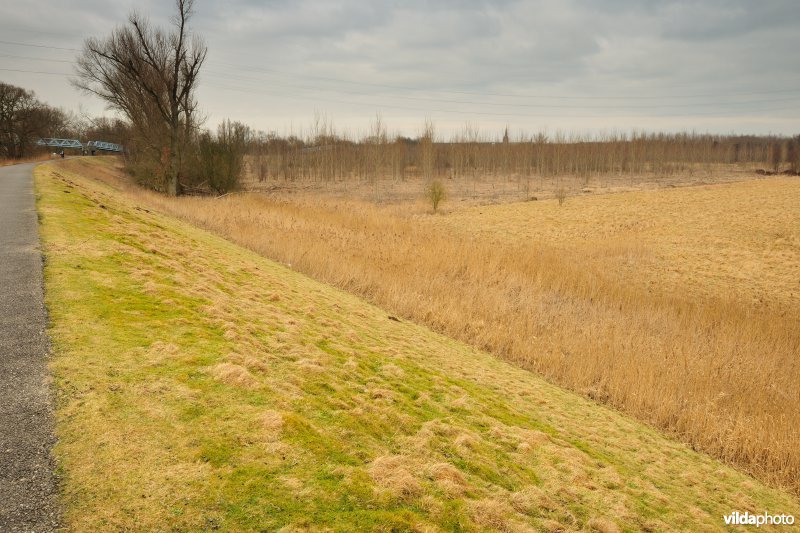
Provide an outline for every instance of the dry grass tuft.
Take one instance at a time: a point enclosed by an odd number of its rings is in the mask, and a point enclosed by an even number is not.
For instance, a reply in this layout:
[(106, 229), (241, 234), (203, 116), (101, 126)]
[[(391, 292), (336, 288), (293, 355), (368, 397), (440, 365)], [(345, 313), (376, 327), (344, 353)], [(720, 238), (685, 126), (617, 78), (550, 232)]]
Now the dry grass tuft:
[(464, 476), (459, 470), (449, 463), (435, 463), (427, 468), (427, 475), (432, 480), (448, 494), (452, 497), (456, 497), (462, 495), (471, 488)]
[(541, 530), (550, 533), (561, 533), (570, 529), (571, 528), (565, 528), (564, 525), (557, 521), (549, 519), (547, 519), (540, 522), (540, 526)]
[(396, 365), (390, 363), (385, 365), (381, 369), (381, 373), (386, 376), (392, 378), (398, 379), (404, 377), (405, 373), (401, 368)]
[(252, 357), (242, 355), (234, 352), (229, 354), (226, 358), (228, 362), (246, 367), (250, 372), (267, 372), (270, 368), (268, 364), (262, 360)]
[(148, 355), (156, 361), (175, 356), (180, 353), (180, 349), (175, 343), (168, 343), (161, 341), (156, 341), (149, 346)]
[(511, 505), (517, 512), (531, 516), (534, 516), (542, 510), (547, 511), (556, 511), (560, 506), (548, 495), (538, 487), (529, 486), (512, 494), (510, 500)]
[(608, 519), (599, 517), (594, 517), (586, 524), (591, 531), (595, 531), (601, 533), (619, 533), (622, 531), (617, 524), (612, 521)]
[(496, 530), (505, 531), (509, 529), (509, 516), (513, 515), (514, 511), (507, 503), (493, 499), (489, 498), (470, 502), (470, 514), (476, 524), (482, 527)]
[(477, 444), (478, 440), (473, 436), (469, 434), (464, 433), (459, 435), (454, 439), (453, 443), (458, 450), (462, 453), (467, 453), (475, 448)]
[(261, 417), (261, 422), (268, 440), (275, 440), (279, 438), (284, 426), (283, 416), (280, 412), (274, 411), (266, 411)]
[(380, 487), (387, 490), (395, 497), (402, 499), (418, 496), (422, 491), (422, 486), (415, 476), (411, 472), (418, 470), (408, 457), (400, 456), (394, 456), (381, 456), (372, 461), (369, 467), (369, 473), (376, 484)]
[(227, 363), (220, 363), (210, 368), (210, 374), (219, 381), (226, 384), (249, 389), (253, 389), (258, 387), (260, 383), (246, 368), (235, 364)]

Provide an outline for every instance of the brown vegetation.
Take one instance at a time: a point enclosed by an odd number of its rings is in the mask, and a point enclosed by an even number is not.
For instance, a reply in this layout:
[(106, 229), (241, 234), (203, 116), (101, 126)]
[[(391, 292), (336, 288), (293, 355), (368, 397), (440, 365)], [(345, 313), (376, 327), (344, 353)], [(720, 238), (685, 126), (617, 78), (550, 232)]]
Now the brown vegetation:
[(800, 490), (800, 417), (799, 352), (800, 291), (795, 274), (800, 264), (800, 229), (794, 207), (800, 199), (800, 183), (786, 178), (728, 185), (576, 198), (559, 208), (555, 201), (480, 207), (453, 212), (444, 217), (428, 217), (420, 206), (382, 207), (354, 202), (336, 202), (317, 197), (289, 200), (244, 194), (219, 200), (204, 198), (171, 199), (138, 191), (130, 191), (143, 204), (171, 213), (323, 280), (366, 297), (397, 314), (469, 342), (664, 429), (699, 448), (777, 484)]
[(783, 172), (794, 173), (800, 151), (800, 138), (646, 133), (642, 132), (601, 134), (594, 136), (538, 133), (534, 135), (522, 133), (512, 140), (505, 131), (501, 143), (471, 126), (448, 138), (436, 135), (433, 123), (426, 120), (419, 138), (397, 137), (391, 140), (379, 115), (368, 134), (359, 139), (338, 134), (328, 121), (318, 117), (306, 135), (282, 137), (249, 132), (243, 178), (244, 188), (269, 192), (313, 190), (348, 199), (357, 198), (384, 203), (430, 198), (429, 184), (437, 180), (446, 188), (448, 201), (474, 203), (558, 198), (563, 199), (582, 194), (736, 181), (751, 178), (755, 172), (771, 176), (776, 165)]
[(645, 175), (655, 179), (710, 173), (717, 165), (740, 165), (749, 169), (791, 163), (793, 140), (770, 137), (648, 133), (638, 132), (589, 136), (539, 133), (534, 135), (522, 133), (517, 139), (497, 142), (470, 126), (448, 139), (436, 137), (434, 124), (427, 120), (420, 136), (415, 139), (398, 136), (390, 142), (380, 118), (369, 134), (359, 140), (340, 135), (326, 121), (318, 119), (306, 137), (255, 136), (251, 142), (250, 174), (260, 182), (304, 182), (331, 183), (391, 179), (401, 181), (420, 177), (428, 181), (437, 178), (465, 181), (504, 177), (518, 177), (528, 189), (537, 185), (537, 181), (560, 176), (577, 176), (586, 183), (592, 178), (620, 176), (633, 180)]
[(52, 155), (48, 152), (49, 153), (41, 153), (37, 155), (23, 158), (19, 159), (4, 159), (0, 158), (0, 167), (26, 163), (45, 161), (51, 159)]

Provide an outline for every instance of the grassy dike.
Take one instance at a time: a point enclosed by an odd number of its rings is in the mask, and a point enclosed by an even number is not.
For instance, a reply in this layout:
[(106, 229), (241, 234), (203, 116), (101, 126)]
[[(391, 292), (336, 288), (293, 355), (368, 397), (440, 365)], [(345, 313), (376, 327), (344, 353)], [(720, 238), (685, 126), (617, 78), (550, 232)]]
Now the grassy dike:
[(51, 365), (57, 402), (58, 461), (62, 472), (66, 525), (75, 531), (119, 529), (156, 530), (419, 530), (652, 530), (723, 529), (723, 514), (740, 511), (800, 514), (799, 502), (609, 409), (545, 383), (532, 374), (414, 324), (392, 320), (383, 311), (199, 229), (141, 208), (105, 186), (51, 163), (35, 170), (42, 239), (46, 256), (45, 279), (53, 353)]

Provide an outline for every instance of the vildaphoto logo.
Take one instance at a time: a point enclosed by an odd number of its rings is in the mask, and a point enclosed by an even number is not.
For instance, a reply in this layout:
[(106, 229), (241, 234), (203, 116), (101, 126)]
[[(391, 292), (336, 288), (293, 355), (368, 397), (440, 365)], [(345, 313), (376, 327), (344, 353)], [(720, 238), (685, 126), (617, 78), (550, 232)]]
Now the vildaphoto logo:
[(723, 517), (726, 525), (750, 525), (758, 527), (765, 525), (794, 525), (795, 519), (793, 515), (778, 514), (772, 515), (766, 512), (759, 514), (752, 514), (748, 512), (741, 513), (737, 511)]

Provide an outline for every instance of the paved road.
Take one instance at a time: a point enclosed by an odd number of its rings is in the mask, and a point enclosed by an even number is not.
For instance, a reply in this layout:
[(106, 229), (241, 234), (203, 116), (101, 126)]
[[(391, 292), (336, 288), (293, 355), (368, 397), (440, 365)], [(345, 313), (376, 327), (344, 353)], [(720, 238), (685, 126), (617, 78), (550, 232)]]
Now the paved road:
[(47, 380), (46, 359), (48, 346), (45, 329), (46, 315), (43, 300), (42, 260), (39, 245), (37, 220), (31, 174), (34, 163), (0, 168), (0, 531), (54, 531), (58, 525), (58, 489), (50, 450), (54, 442), (52, 410)]

